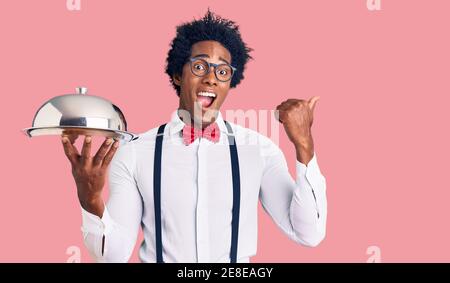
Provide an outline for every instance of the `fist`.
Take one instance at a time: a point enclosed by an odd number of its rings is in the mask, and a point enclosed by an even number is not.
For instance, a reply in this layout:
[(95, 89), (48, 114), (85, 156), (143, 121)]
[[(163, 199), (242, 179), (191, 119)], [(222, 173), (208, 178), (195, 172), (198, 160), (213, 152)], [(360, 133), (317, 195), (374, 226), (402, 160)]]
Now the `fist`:
[(282, 123), (289, 138), (295, 145), (307, 145), (312, 144), (311, 128), (313, 121), (313, 111), (320, 97), (318, 96), (314, 96), (308, 100), (294, 99), (288, 99), (276, 107), (275, 115), (278, 120)]

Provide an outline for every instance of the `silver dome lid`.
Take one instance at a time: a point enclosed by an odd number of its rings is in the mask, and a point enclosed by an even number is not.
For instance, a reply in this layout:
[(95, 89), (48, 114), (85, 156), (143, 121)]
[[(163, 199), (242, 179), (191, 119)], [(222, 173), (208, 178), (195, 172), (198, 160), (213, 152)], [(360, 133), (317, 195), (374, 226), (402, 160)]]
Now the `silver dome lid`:
[(84, 135), (109, 137), (129, 141), (137, 139), (137, 135), (127, 131), (127, 124), (124, 116), (121, 110), (115, 105), (109, 101), (101, 97), (91, 95), (87, 95), (87, 89), (83, 87), (79, 87), (76, 94), (69, 94), (54, 97), (43, 104), (35, 114), (31, 127), (22, 130), (27, 136), (32, 137), (44, 135)]

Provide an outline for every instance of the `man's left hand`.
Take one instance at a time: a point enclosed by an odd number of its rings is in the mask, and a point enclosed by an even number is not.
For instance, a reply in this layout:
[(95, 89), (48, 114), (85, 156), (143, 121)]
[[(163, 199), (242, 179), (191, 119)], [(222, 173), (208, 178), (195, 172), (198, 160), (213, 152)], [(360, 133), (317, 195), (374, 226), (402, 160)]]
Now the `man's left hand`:
[(289, 99), (283, 102), (279, 105), (276, 108), (278, 116), (278, 120), (282, 123), (291, 142), (295, 145), (297, 152), (297, 156), (302, 158), (299, 161), (306, 164), (311, 159), (314, 152), (313, 137), (312, 139), (311, 128), (313, 121), (313, 115), (314, 109), (320, 97), (318, 96), (314, 96), (308, 100), (294, 99)]

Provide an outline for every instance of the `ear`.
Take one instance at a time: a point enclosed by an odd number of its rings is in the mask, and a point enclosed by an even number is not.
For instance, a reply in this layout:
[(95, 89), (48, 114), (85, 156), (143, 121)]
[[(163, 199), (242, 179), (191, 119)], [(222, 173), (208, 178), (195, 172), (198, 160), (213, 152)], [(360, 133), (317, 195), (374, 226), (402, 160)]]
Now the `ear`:
[(172, 77), (173, 81), (175, 84), (175, 85), (180, 86), (181, 84), (181, 76), (178, 74), (174, 74)]

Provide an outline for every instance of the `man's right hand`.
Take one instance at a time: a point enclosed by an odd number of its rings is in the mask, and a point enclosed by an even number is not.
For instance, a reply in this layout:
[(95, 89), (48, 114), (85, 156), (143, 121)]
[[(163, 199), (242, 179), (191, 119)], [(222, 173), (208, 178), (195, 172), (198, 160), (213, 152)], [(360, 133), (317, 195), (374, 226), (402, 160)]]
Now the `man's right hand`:
[(75, 180), (79, 200), (82, 207), (89, 212), (98, 216), (101, 218), (104, 210), (104, 203), (102, 197), (102, 192), (106, 178), (107, 169), (119, 145), (119, 141), (115, 141), (111, 138), (106, 138), (94, 157), (90, 155), (91, 150), (92, 138), (91, 136), (86, 136), (83, 145), (82, 150), (80, 154), (74, 144), (79, 135), (68, 136), (64, 134), (61, 138), (63, 143), (64, 151), (72, 166), (72, 174)]

